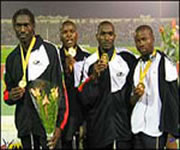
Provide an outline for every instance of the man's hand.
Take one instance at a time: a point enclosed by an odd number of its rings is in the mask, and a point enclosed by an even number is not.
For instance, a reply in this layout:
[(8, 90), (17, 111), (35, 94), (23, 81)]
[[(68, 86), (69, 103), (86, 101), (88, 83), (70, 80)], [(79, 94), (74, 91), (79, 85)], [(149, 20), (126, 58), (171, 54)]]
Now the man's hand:
[(25, 88), (15, 87), (16, 88), (12, 88), (9, 94), (9, 98), (15, 101), (23, 97), (23, 96), (25, 92)]
[(140, 98), (144, 93), (145, 89), (145, 88), (142, 83), (139, 83), (135, 89), (134, 90), (134, 95)]
[(77, 61), (71, 56), (69, 55), (67, 56), (66, 57), (66, 61), (65, 59), (66, 67), (66, 73), (72, 73), (74, 67), (74, 63)]
[(93, 72), (91, 76), (92, 76), (93, 79), (98, 79), (96, 78), (100, 77), (101, 72), (102, 72), (107, 68), (108, 64), (103, 62), (104, 61), (99, 60), (98, 63), (94, 64), (93, 68)]
[(135, 105), (136, 103), (139, 99), (144, 93), (145, 89), (145, 86), (142, 84), (140, 83), (137, 85), (138, 86), (133, 89), (133, 94), (130, 99), (130, 101), (131, 105)]
[(61, 135), (61, 129), (56, 127), (55, 131), (53, 136), (48, 142), (49, 149), (54, 149), (57, 143), (57, 142)]

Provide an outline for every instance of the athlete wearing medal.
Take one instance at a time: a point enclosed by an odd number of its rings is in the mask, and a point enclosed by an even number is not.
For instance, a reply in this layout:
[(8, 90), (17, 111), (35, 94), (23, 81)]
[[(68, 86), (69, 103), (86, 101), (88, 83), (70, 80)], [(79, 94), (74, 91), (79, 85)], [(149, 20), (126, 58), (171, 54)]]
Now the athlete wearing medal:
[(22, 68), (23, 68), (23, 77), (22, 77), (22, 80), (19, 82), (19, 84), (18, 83), (19, 87), (21, 87), (21, 88), (25, 88), (27, 84), (27, 81), (26, 81), (26, 68), (27, 68), (28, 62), (29, 61), (29, 57), (30, 57), (31, 51), (34, 46), (34, 44), (35, 44), (36, 40), (35, 36), (32, 37), (32, 39), (28, 48), (27, 50), (27, 54), (26, 57), (24, 57), (24, 51), (26, 51), (26, 50), (23, 50), (23, 47), (24, 47), (24, 49), (26, 49), (26, 47), (22, 46), (23, 43), (20, 45), (20, 51), (21, 51)]
[(83, 74), (84, 75), (83, 82), (79, 88), (81, 99), (80, 99), (83, 106), (87, 111), (87, 118), (86, 116), (87, 124), (87, 148), (92, 149), (114, 149), (112, 148), (121, 149), (131, 149), (131, 140), (130, 115), (130, 111), (129, 96), (128, 91), (130, 87), (126, 81), (126, 79), (133, 65), (136, 60), (135, 56), (126, 49), (122, 48), (118, 49), (114, 46), (114, 42), (116, 38), (115, 27), (111, 22), (107, 21), (102, 21), (98, 26), (96, 37), (98, 42), (98, 46), (97, 51), (88, 57), (85, 62)]
[[(78, 93), (77, 88), (78, 85), (81, 77), (84, 61), (89, 55), (87, 51), (78, 44), (78, 34), (76, 25), (73, 21), (69, 20), (65, 20), (62, 24), (60, 28), (60, 39), (62, 43), (62, 45), (60, 49), (59, 50), (60, 57), (61, 59), (64, 72), (64, 77), (68, 95), (69, 99), (69, 116), (67, 124), (62, 132), (60, 130), (56, 132), (61, 136), (57, 137), (53, 137), (51, 141), (51, 145), (57, 149), (80, 149), (79, 146), (80, 137), (82, 141), (83, 136), (79, 136), (79, 131), (84, 120), (83, 115), (84, 117), (83, 109), (79, 101)], [(61, 145), (59, 144), (59, 140), (61, 140)]]
[(177, 72), (176, 68), (169, 59), (166, 55), (159, 51), (154, 48), (154, 38), (153, 31), (151, 27), (147, 25), (142, 25), (137, 28), (135, 32), (135, 42), (137, 49), (141, 54), (141, 56), (135, 66), (134, 73), (130, 74), (133, 76), (129, 78), (133, 80), (133, 87), (131, 98), (131, 103), (133, 107), (131, 118), (131, 124), (133, 135), (133, 149), (164, 149), (164, 147), (168, 148), (177, 149), (176, 139), (174, 138), (178, 136), (179, 103), (177, 81)]
[[(60, 91), (62, 90), (61, 77), (61, 72), (56, 46), (49, 42), (44, 40), (38, 35), (35, 34), (35, 20), (34, 16), (30, 10), (26, 9), (19, 9), (14, 15), (12, 19), (13, 23), (14, 30), (19, 41), (19, 43), (15, 49), (9, 54), (6, 60), (5, 73), (5, 80), (6, 88), (4, 92), (4, 100), (7, 105), (16, 105), (15, 116), (15, 124), (18, 132), (18, 136), (21, 140), (24, 149), (48, 149), (45, 130), (42, 125), (41, 121), (35, 108), (32, 102), (28, 89), (29, 84), (37, 79), (45, 80), (54, 84), (58, 84)], [(62, 116), (60, 121), (59, 117), (57, 120), (57, 124), (58, 128), (63, 122), (63, 128), (66, 123), (63, 119), (63, 117), (65, 110), (61, 109), (62, 112), (59, 112), (58, 115)], [(63, 91), (62, 96), (61, 103), (63, 108), (65, 108), (65, 104), (63, 96)]]

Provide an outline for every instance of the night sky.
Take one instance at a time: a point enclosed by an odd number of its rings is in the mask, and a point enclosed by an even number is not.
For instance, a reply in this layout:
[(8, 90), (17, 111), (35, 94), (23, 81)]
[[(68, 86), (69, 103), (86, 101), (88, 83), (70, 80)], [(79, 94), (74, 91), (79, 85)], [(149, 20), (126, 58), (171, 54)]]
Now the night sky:
[(89, 2), (77, 1), (78, 2), (72, 1), (65, 2), (61, 1), (60, 2), (56, 1), (51, 1), (39, 2), (41, 1), (36, 2), (36, 1), (31, 2), (25, 1), (27, 2), (10, 2), (4, 1), (2, 2), (1, 3), (1, 17), (4, 18), (11, 18), (15, 11), (20, 8), (28, 8), (37, 16), (41, 15), (48, 16), (46, 15), (53, 16), (58, 16), (56, 15), (64, 16), (68, 16), (71, 18), (85, 18), (89, 17), (96, 18), (127, 18), (138, 17), (141, 15), (149, 15), (152, 17), (178, 17), (179, 15), (179, 2), (175, 1), (168, 2), (158, 1), (157, 2), (153, 1), (149, 1), (143, 2), (145, 1), (138, 2), (130, 1), (124, 2), (126, 1), (116, 1), (112, 2), (108, 1), (104, 2), (96, 1)]

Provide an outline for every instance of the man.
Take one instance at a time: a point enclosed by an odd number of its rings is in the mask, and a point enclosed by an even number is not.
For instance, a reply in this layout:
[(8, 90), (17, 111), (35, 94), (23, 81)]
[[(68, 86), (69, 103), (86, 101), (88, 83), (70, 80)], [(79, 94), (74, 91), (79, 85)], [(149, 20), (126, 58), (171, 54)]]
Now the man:
[[(40, 36), (35, 34), (35, 20), (34, 16), (30, 10), (26, 9), (19, 9), (14, 15), (12, 19), (14, 30), (19, 41), (20, 42), (16, 48), (11, 52), (7, 58), (6, 63), (5, 81), (6, 85), (6, 89), (4, 92), (4, 101), (9, 105), (16, 105), (15, 118), (15, 122), (18, 133), (18, 136), (21, 140), (24, 149), (40, 149), (41, 146), (44, 149), (48, 149), (47, 144), (45, 130), (42, 126), (41, 121), (35, 108), (32, 102), (28, 91), (28, 87), (30, 83), (37, 79), (40, 79), (48, 81), (52, 83), (60, 85), (60, 91), (61, 89), (61, 73), (60, 66), (57, 53), (57, 50), (55, 46), (48, 42), (43, 40)], [(61, 109), (60, 113), (58, 114), (62, 117), (57, 119), (57, 127), (61, 127), (62, 130), (66, 122), (65, 117), (63, 117), (65, 109)], [(64, 99), (61, 99), (62, 106), (63, 108), (65, 104)], [(63, 97), (63, 93), (62, 93), (61, 97)]]
[(81, 103), (80, 102), (78, 96), (77, 85), (78, 87), (81, 78), (81, 74), (85, 58), (89, 55), (87, 51), (80, 47), (77, 43), (78, 37), (77, 28), (74, 22), (68, 20), (64, 22), (63, 23), (60, 29), (60, 39), (62, 43), (62, 47), (60, 49), (60, 56), (62, 63), (64, 72), (65, 82), (69, 99), (69, 116), (67, 124), (65, 127), (64, 131), (62, 133), (61, 139), (62, 145), (62, 149), (71, 149), (78, 148), (79, 139), (78, 141), (78, 139), (79, 129), (82, 124), (84, 116), (82, 115), (84, 114)]
[(179, 108), (178, 88), (177, 83), (177, 72), (176, 68), (169, 59), (166, 55), (159, 51), (154, 48), (154, 37), (153, 32), (151, 27), (147, 25), (140, 25), (136, 30), (134, 39), (135, 39), (136, 46), (141, 55), (135, 68), (133, 76), (133, 85), (134, 87), (131, 98), (131, 103), (134, 107), (132, 112), (131, 121), (132, 131), (134, 135), (133, 142), (135, 149), (164, 149), (165, 144), (169, 148), (177, 148), (175, 136), (178, 136), (178, 130)]
[(114, 42), (116, 37), (114, 25), (108, 21), (102, 21), (98, 26), (98, 30), (96, 36), (99, 45), (97, 51), (86, 59), (84, 67), (84, 81), (79, 88), (82, 103), (87, 111), (87, 142), (88, 148), (96, 148), (113, 149), (115, 145), (116, 148), (129, 149), (131, 148), (131, 142), (130, 119), (130, 108), (128, 95), (129, 91), (128, 90), (129, 86), (126, 82), (126, 79), (136, 59), (127, 49), (121, 49), (117, 50), (114, 45)]

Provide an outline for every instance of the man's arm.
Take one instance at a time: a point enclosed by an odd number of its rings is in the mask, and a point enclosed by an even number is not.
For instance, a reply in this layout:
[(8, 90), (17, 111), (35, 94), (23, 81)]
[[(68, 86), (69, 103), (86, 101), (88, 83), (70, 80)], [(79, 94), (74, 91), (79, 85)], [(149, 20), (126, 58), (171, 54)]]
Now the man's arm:
[(83, 70), (84, 75), (82, 76), (86, 77), (84, 81), (78, 88), (79, 94), (80, 99), (82, 104), (86, 107), (92, 106), (94, 102), (97, 98), (99, 95), (99, 81), (104, 70), (107, 69), (108, 64), (106, 64), (100, 61), (99, 61), (91, 65), (87, 70), (86, 63), (84, 68), (86, 69), (84, 72)]
[[(8, 63), (10, 63), (10, 59), (8, 58), (7, 57), (6, 64), (5, 69), (6, 69), (5, 73), (5, 77), (4, 79), (6, 87), (5, 91), (4, 92), (4, 99), (5, 103), (9, 105), (13, 105), (19, 103), (25, 92), (25, 88), (22, 88), (18, 87), (14, 80), (13, 80), (11, 71), (10, 67), (10, 65), (13, 65)], [(11, 66), (12, 67), (14, 66)]]

